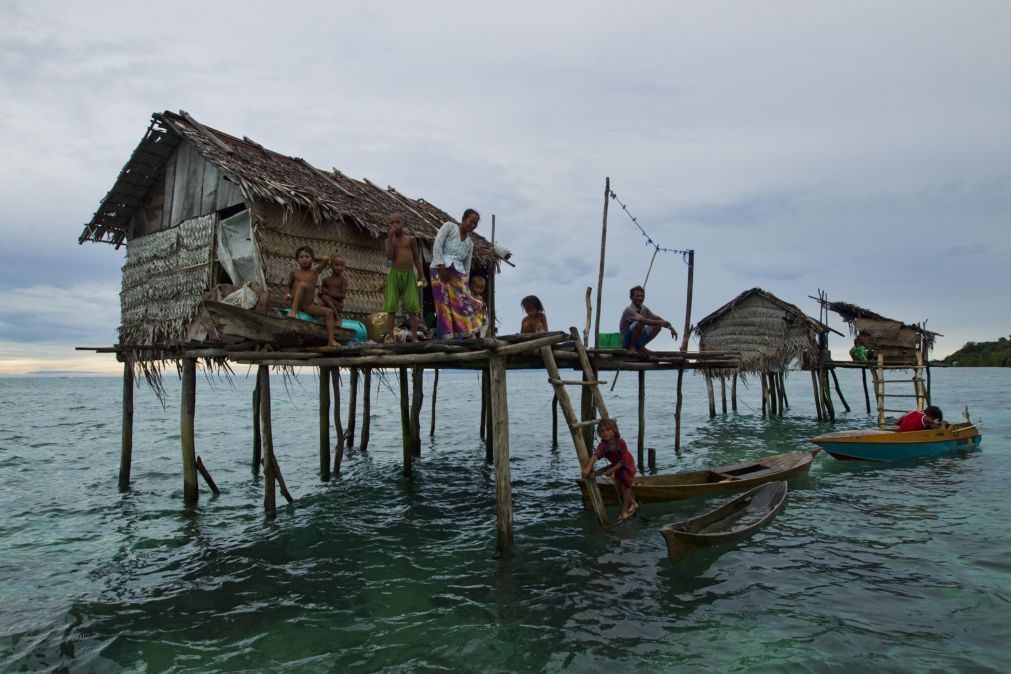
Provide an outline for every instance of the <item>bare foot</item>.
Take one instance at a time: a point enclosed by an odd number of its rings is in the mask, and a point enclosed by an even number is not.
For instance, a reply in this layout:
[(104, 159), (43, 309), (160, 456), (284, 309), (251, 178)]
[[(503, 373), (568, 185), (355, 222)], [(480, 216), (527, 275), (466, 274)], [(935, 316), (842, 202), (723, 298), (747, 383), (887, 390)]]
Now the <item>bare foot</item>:
[(297, 313), (299, 313), (296, 311), (289, 311), (287, 318), (292, 319), (298, 319)]
[(385, 338), (383, 342), (385, 344), (391, 344), (396, 343), (396, 342), (395, 338), (391, 335), (388, 334)]
[(334, 339), (330, 339), (328, 342), (328, 346), (331, 347), (338, 347), (340, 346), (338, 342)]

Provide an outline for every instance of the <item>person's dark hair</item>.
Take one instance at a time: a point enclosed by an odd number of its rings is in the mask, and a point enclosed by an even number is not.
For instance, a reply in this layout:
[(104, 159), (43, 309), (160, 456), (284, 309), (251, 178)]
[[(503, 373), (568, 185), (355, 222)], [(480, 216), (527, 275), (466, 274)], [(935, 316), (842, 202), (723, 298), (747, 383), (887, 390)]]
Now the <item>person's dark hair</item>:
[(599, 433), (601, 429), (606, 428), (610, 428), (615, 434), (616, 438), (621, 438), (617, 423), (613, 418), (607, 418), (600, 421), (597, 428)]
[(465, 210), (461, 219), (461, 222), (466, 219), (469, 215), (473, 214), (478, 216), (480, 219), (480, 215), (475, 209), (469, 208)]
[(943, 415), (942, 410), (938, 407), (933, 405), (925, 407), (923, 411), (925, 415), (929, 416), (938, 421), (943, 420)]
[(310, 246), (302, 246), (295, 250), (294, 257), (297, 259), (300, 253), (304, 251), (308, 252), (311, 257), (315, 258), (315, 254), (313, 250)]
[(645, 291), (643, 287), (637, 285), (630, 289), (629, 294), (630, 299), (636, 291), (641, 291), (645, 294)]
[(541, 302), (537, 296), (533, 295), (525, 296), (521, 301), (521, 305), (525, 310), (528, 306), (532, 306), (537, 312), (544, 313), (544, 308)]

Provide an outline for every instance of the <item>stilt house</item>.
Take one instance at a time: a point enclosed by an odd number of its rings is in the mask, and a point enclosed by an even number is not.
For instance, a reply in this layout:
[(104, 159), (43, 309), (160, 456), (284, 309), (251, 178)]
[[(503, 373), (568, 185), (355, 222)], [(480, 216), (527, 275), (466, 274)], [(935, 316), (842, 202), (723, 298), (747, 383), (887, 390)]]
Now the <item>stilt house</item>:
[[(368, 180), (354, 180), (335, 170), (318, 169), (301, 158), (278, 154), (245, 137), (240, 138), (206, 127), (185, 112), (153, 114), (150, 126), (78, 240), (128, 246), (122, 275), (120, 345), (172, 348), (182, 343), (218, 342), (222, 336), (201, 314), (205, 300), (219, 299), (218, 287), (232, 289), (248, 283), (263, 289), (258, 309), (264, 314), (283, 305), (286, 284), (296, 248), (309, 244), (319, 256), (343, 255), (346, 261), (350, 287), (344, 317), (361, 320), (380, 310), (387, 272), (384, 244), (389, 213), (404, 212), (411, 228), (421, 241), (426, 264), (430, 259), (430, 246), (441, 224), (454, 218), (424, 200), (408, 198), (393, 188), (382, 188)], [(486, 265), (494, 258), (491, 245), (475, 234), (475, 264)], [(140, 360), (163, 357), (168, 351), (138, 351)], [(432, 302), (429, 289), (424, 300)]]

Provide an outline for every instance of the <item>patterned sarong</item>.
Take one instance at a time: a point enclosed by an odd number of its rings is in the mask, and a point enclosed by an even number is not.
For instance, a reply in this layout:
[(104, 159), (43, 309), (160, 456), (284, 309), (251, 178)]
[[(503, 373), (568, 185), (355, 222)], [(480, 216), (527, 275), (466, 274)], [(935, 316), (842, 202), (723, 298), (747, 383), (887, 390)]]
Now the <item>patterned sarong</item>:
[(484, 303), (472, 296), (462, 274), (451, 266), (448, 270), (451, 278), (448, 283), (441, 282), (436, 268), (431, 269), (432, 289), (435, 306), (437, 334), (442, 338), (467, 338), (480, 330), (484, 322)]

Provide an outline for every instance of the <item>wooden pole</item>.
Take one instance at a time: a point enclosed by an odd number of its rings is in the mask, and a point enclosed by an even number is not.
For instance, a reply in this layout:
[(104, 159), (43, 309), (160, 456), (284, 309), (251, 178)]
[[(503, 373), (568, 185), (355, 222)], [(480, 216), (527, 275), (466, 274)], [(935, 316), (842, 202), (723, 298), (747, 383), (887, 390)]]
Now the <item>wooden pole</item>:
[(592, 288), (587, 286), (585, 296), (586, 316), (585, 325), (583, 333), (583, 338), (584, 344), (589, 344), (589, 332), (592, 316), (592, 309), (591, 302)]
[(725, 415), (727, 414), (727, 392), (726, 379), (725, 375), (720, 375), (721, 393), (721, 404), (722, 414)]
[(371, 398), (371, 382), (372, 368), (365, 368), (364, 372), (363, 387), (363, 401), (362, 424), (362, 430), (359, 451), (367, 451), (369, 441), (369, 437), (371, 418), (370, 402)]
[(764, 371), (760, 373), (761, 381), (762, 409), (762, 416), (765, 417), (772, 413), (768, 408), (768, 386), (766, 374)]
[(434, 376), (432, 394), (431, 416), (430, 427), (430, 437), (434, 438), (436, 427), (436, 410), (437, 390), (439, 378), (439, 368), (434, 368)]
[(412, 378), (413, 388), (411, 406), (411, 425), (412, 453), (416, 456), (421, 456), (420, 429), (420, 413), (423, 402), (423, 377), (424, 367), (420, 365), (412, 367)]
[(736, 370), (735, 370), (732, 377), (731, 388), (731, 408), (733, 412), (737, 412), (737, 397), (736, 393), (738, 374)]
[(330, 422), (330, 390), (331, 368), (322, 366), (319, 369), (319, 455), (321, 480), (326, 481), (330, 479), (330, 440), (329, 436)]
[(814, 402), (816, 408), (817, 418), (820, 421), (825, 418), (818, 388), (818, 386), (816, 370), (812, 367), (810, 371), (812, 383)]
[(260, 414), (261, 380), (260, 371), (268, 366), (260, 365), (257, 370), (257, 376), (252, 396), (253, 418), (253, 442), (252, 469), (253, 475), (258, 475), (261, 467), (262, 453)]
[(348, 418), (345, 433), (347, 439), (346, 444), (350, 449), (354, 444), (355, 433), (356, 427), (357, 405), (359, 382), (359, 368), (355, 367), (350, 369), (350, 392)]
[(781, 371), (778, 376), (779, 390), (781, 397), (781, 410), (783, 406), (788, 409), (790, 405), (786, 391), (785, 382), (785, 374)]
[(400, 405), (402, 432), (403, 468), (405, 474), (410, 474), (413, 467), (413, 441), (411, 435), (408, 382), (407, 367), (399, 367), (399, 374)]
[(554, 394), (552, 401), (552, 447), (558, 447), (558, 409), (559, 403), (557, 394)]
[(659, 251), (659, 247), (654, 245), (654, 251), (646, 273), (642, 286), (645, 291), (656, 256)]
[(599, 348), (600, 320), (602, 292), (602, 287), (605, 265), (606, 238), (607, 228), (607, 217), (610, 194), (610, 178), (606, 177), (605, 182), (603, 216), (602, 223), (601, 244), (596, 303), (596, 308), (594, 336), (594, 348)]
[(867, 369), (864, 367), (860, 367), (861, 373), (863, 391), (865, 399), (866, 410), (867, 414), (871, 414), (871, 408), (869, 395), (867, 383)]
[(221, 491), (216, 484), (202, 461), (201, 456), (196, 456), (196, 467), (200, 475), (201, 475), (208, 486), (215, 495), (220, 495)]
[(648, 448), (648, 466), (651, 471), (655, 472), (656, 468), (656, 452), (655, 448)]
[(821, 397), (828, 420), (834, 422), (835, 419), (834, 408), (831, 398), (827, 375), (824, 366), (819, 367), (818, 375), (819, 389), (821, 393)]
[(479, 425), (479, 436), (481, 440), (485, 440), (486, 436), (486, 425), (488, 418), (488, 375), (486, 370), (482, 369), (480, 378), (481, 392), (481, 405)]
[(642, 471), (644, 464), (644, 444), (646, 420), (645, 419), (645, 371), (638, 371), (638, 427), (637, 450), (637, 461), (638, 469)]
[[(494, 337), (496, 333), (495, 281), (498, 269), (498, 264), (497, 259), (490, 265), (487, 282), (489, 302), (488, 307), (488, 326), (487, 337)], [(492, 213), (491, 243), (494, 248), (496, 241), (496, 215)]]
[(716, 415), (716, 411), (714, 393), (714, 389), (711, 372), (707, 369), (705, 372), (705, 381), (706, 385), (709, 410), (709, 416), (712, 420)]
[(490, 372), (491, 386), (490, 405), (492, 409), (492, 424), (491, 433), (494, 437), (495, 454), (494, 458), (496, 489), (496, 522), (497, 544), (500, 549), (511, 547), (513, 540), (513, 521), (511, 491), (507, 396), (506, 369), (506, 356), (495, 356), (490, 359)]
[(336, 475), (340, 473), (343, 457), (345, 452), (346, 440), (347, 436), (344, 429), (341, 414), (340, 368), (334, 368), (331, 372), (331, 382), (333, 394), (333, 419), (336, 437), (336, 441), (334, 449), (333, 472)]
[[(580, 415), (581, 413), (581, 421), (589, 421), (595, 419), (595, 403), (592, 392), (589, 386), (581, 386), (581, 396), (580, 400), (581, 404)], [(585, 426), (581, 430), (584, 439), (584, 443), (588, 448), (593, 447), (594, 434), (595, 426)], [(594, 369), (592, 378), (595, 382), (600, 379)]]
[(258, 385), (260, 389), (260, 404), (261, 426), (263, 438), (264, 508), (269, 519), (276, 516), (275, 472), (274, 468), (271, 415), (271, 402), (269, 378), (269, 368), (261, 365), (258, 370)]
[(133, 391), (134, 385), (133, 363), (129, 357), (124, 363), (123, 376), (122, 405), (121, 448), (118, 486), (120, 491), (125, 491), (129, 489), (131, 471), (132, 451), (134, 405)]
[(676, 390), (675, 423), (675, 452), (680, 454), (681, 442), (681, 431), (682, 409), (683, 397), (682, 388), (684, 373), (684, 368), (682, 365), (678, 370)]
[(481, 422), (482, 432), (482, 436), (485, 442), (485, 457), (486, 463), (491, 464), (494, 462), (494, 435), (492, 431), (493, 419), (493, 411), (490, 404), (491, 388), (491, 377), (489, 369), (490, 364), (482, 371), (482, 417)]
[(773, 417), (778, 415), (777, 398), (775, 373), (770, 371), (766, 375), (768, 385), (767, 394), (768, 392), (769, 416)]
[(278, 464), (276, 456), (272, 452), (270, 459), (273, 471), (278, 484), (279, 490), (288, 503), (290, 504), (294, 503), (294, 499), (287, 488), (286, 484)]
[(184, 499), (185, 504), (195, 504), (198, 500), (198, 491), (194, 433), (195, 400), (196, 386), (196, 359), (187, 358), (182, 360), (182, 392), (180, 429), (183, 467)]
[(829, 369), (834, 385), (835, 390), (839, 398), (843, 405), (846, 412), (850, 412), (851, 411), (850, 407), (845, 399), (841, 390), (835, 370), (835, 367)]
[(694, 250), (688, 250), (688, 269), (685, 317), (680, 351), (685, 352), (687, 350), (691, 328), (691, 316), (693, 296), (694, 260)]

